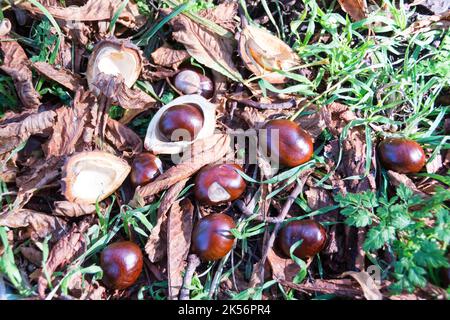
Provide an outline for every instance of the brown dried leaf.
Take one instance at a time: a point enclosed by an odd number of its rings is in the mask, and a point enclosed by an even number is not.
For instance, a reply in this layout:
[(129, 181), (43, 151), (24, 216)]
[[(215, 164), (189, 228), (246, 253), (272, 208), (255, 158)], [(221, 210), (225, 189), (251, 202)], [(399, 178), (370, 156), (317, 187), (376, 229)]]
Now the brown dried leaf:
[(438, 29), (446, 29), (450, 28), (450, 9), (440, 14), (431, 16), (425, 19), (415, 22), (408, 27), (404, 32), (407, 35), (412, 33), (423, 32), (427, 32), (431, 30)]
[(179, 50), (173, 49), (166, 45), (164, 45), (156, 50), (151, 54), (152, 60), (158, 65), (175, 69), (178, 69), (178, 66), (185, 61), (190, 57), (189, 53), (185, 50)]
[[(82, 6), (71, 6), (65, 7), (59, 6), (48, 6), (47, 9), (54, 18), (63, 20), (78, 21), (93, 21), (110, 20), (112, 19), (122, 3), (122, 0), (89, 0)], [(136, 5), (130, 2), (120, 14), (118, 21), (129, 28), (135, 27), (137, 22), (136, 17), (140, 19)], [(16, 5), (20, 8), (28, 11), (34, 14), (43, 14), (38, 8), (27, 2)], [(139, 21), (139, 26), (143, 22)]]
[(297, 275), (300, 270), (300, 268), (293, 260), (289, 259), (284, 259), (277, 255), (273, 249), (269, 249), (268, 253), (267, 260), (271, 268), (272, 272), (273, 279), (278, 280), (278, 279), (290, 281), (293, 281), (293, 278)]
[[(45, 266), (47, 274), (51, 277), (54, 271), (56, 271), (58, 267), (61, 267), (71, 262), (76, 255), (84, 248), (85, 241), (83, 236), (89, 227), (89, 223), (87, 221), (83, 221), (78, 225), (74, 225), (69, 232), (69, 233), (59, 240), (51, 250)], [(45, 291), (48, 283), (45, 275), (41, 275), (38, 281), (38, 293), (41, 298), (45, 298)]]
[(414, 183), (409, 177), (404, 174), (402, 174), (389, 170), (388, 173), (389, 178), (389, 182), (395, 187), (399, 187), (402, 183), (403, 184), (407, 187), (412, 190), (414, 194), (419, 195), (423, 197), (428, 198), (429, 196), (423, 192), (418, 189)]
[(145, 247), (145, 250), (149, 257), (149, 260), (154, 263), (160, 261), (164, 256), (166, 252), (166, 248), (167, 242), (166, 235), (167, 213), (170, 209), (174, 203), (180, 193), (183, 189), (188, 179), (185, 179), (178, 182), (171, 187), (165, 194), (161, 201), (161, 204), (158, 210), (157, 220), (156, 224), (152, 230)]
[(341, 104), (337, 103), (333, 103), (321, 109), (322, 114), (322, 118), (325, 122), (326, 126), (335, 137), (339, 137), (339, 136), (346, 125), (352, 120), (356, 119), (356, 115), (351, 111), (349, 110), (348, 106)]
[(179, 181), (189, 178), (204, 166), (210, 163), (217, 162), (230, 152), (230, 136), (223, 134), (216, 134), (212, 136), (195, 142), (191, 147), (190, 152), (185, 152), (193, 157), (187, 157), (179, 164), (172, 167), (157, 178), (154, 182), (150, 183), (143, 187), (137, 189), (135, 197), (144, 198), (154, 195), (168, 188)]
[(121, 152), (123, 152), (126, 157), (132, 157), (137, 154), (142, 152), (143, 148), (143, 143), (140, 137), (132, 130), (118, 121), (112, 119), (108, 119), (106, 131), (106, 137), (112, 146)]
[(175, 203), (171, 208), (168, 215), (168, 225), (167, 240), (168, 246), (167, 250), (168, 262), (168, 269), (169, 299), (176, 300), (177, 298), (183, 283), (183, 278), (182, 273), (186, 265), (186, 260), (189, 253), (191, 241), (191, 237), (193, 225), (193, 220), (194, 206), (187, 198), (180, 203)]
[(363, 291), (364, 295), (367, 300), (382, 300), (383, 296), (377, 286), (373, 278), (366, 272), (359, 272), (349, 271), (342, 274), (343, 277), (348, 276), (350, 276), (356, 280), (360, 285)]
[(57, 82), (68, 89), (72, 91), (76, 91), (80, 87), (85, 85), (85, 81), (77, 74), (75, 74), (69, 70), (65, 69), (58, 69), (54, 67), (54, 66), (44, 62), (37, 62), (32, 64), (32, 65), (38, 72), (42, 74), (46, 77), (52, 80)]
[(25, 108), (36, 109), (40, 104), (39, 95), (34, 88), (32, 81), (32, 73), (29, 67), (30, 62), (25, 52), (19, 44), (15, 41), (10, 41), (2, 37), (0, 40), (0, 52), (3, 56), (3, 63), (0, 67), (0, 69), (12, 77), (19, 98)]
[(43, 258), (42, 252), (32, 247), (25, 246), (21, 246), (20, 249), (21, 254), (29, 261), (35, 265), (36, 266), (41, 266), (41, 265)]
[(100, 90), (101, 93), (108, 98), (111, 99), (112, 103), (117, 104), (126, 109), (135, 109), (144, 110), (152, 108), (156, 106), (156, 101), (152, 97), (140, 90), (136, 89), (131, 89), (126, 86), (121, 76), (117, 77), (104, 74), (105, 73), (100, 73), (94, 81), (93, 85)]
[[(241, 81), (242, 79), (240, 74), (236, 68), (233, 61), (233, 54), (235, 46), (233, 39), (225, 38), (207, 29), (206, 27), (195, 22), (183, 15), (178, 15), (170, 21), (173, 28), (173, 38), (184, 45), (190, 55), (204, 65), (222, 74), (235, 81)], [(229, 16), (233, 17), (237, 15), (237, 4), (233, 2), (231, 3), (224, 3), (210, 10), (203, 12), (203, 15), (218, 17), (222, 17), (223, 21), (229, 20)]]
[(52, 127), (55, 123), (56, 111), (45, 111), (38, 113), (32, 114), (18, 122), (11, 122), (7, 124), (0, 125), (0, 154), (2, 154), (11, 151), (24, 141), (34, 134), (41, 133), (45, 130)]
[(346, 279), (333, 279), (329, 280), (315, 279), (314, 281), (302, 284), (295, 284), (291, 282), (284, 280), (277, 280), (280, 284), (301, 292), (308, 293), (315, 293), (320, 292), (326, 294), (333, 294), (338, 296), (342, 296), (349, 297), (353, 299), (362, 298), (363, 294), (362, 290), (356, 286), (352, 280)]
[(339, 0), (339, 2), (342, 8), (345, 12), (349, 14), (353, 21), (358, 21), (366, 18), (367, 4), (366, 0)]
[(323, 118), (323, 114), (315, 107), (310, 107), (304, 111), (310, 113), (307, 115), (296, 119), (296, 122), (305, 130), (315, 139), (321, 134), (326, 127), (325, 122)]
[(35, 211), (24, 209), (14, 211), (10, 211), (4, 214), (0, 215), (0, 226), (6, 226), (10, 228), (22, 228), (29, 227), (31, 230), (32, 238), (41, 239), (52, 233), (56, 238), (64, 232), (66, 228), (66, 223), (63, 219)]
[(96, 211), (96, 206), (91, 204), (79, 204), (67, 201), (58, 201), (54, 203), (55, 208), (54, 213), (54, 214), (58, 216), (69, 217), (78, 217), (95, 213)]

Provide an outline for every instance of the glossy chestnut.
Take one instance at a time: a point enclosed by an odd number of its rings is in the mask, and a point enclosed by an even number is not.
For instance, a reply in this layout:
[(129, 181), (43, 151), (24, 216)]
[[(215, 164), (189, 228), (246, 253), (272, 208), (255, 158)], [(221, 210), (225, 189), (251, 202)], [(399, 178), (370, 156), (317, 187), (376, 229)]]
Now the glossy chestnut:
[(174, 106), (168, 109), (162, 114), (158, 124), (160, 133), (169, 141), (193, 141), (195, 139), (202, 128), (204, 123), (204, 117), (202, 111), (197, 106), (190, 104), (183, 105)]
[(263, 135), (261, 139), (262, 146), (267, 150), (268, 156), (279, 161), (280, 164), (289, 167), (296, 167), (310, 160), (313, 154), (313, 141), (311, 136), (296, 123), (292, 121), (284, 119), (270, 120), (263, 128)]
[(234, 220), (228, 215), (218, 213), (220, 214), (212, 214), (203, 218), (197, 222), (193, 230), (192, 239), (192, 249), (203, 261), (212, 261), (222, 259), (233, 247), (234, 241), (235, 239), (230, 230), (236, 227)]
[(134, 186), (141, 186), (146, 184), (152, 181), (157, 177), (163, 172), (161, 160), (156, 156), (150, 153), (141, 153), (136, 156), (133, 161), (130, 175), (131, 181)]
[(100, 264), (103, 271), (103, 282), (110, 288), (120, 290), (124, 289), (134, 284), (139, 277), (141, 273), (143, 265), (143, 257), (141, 249), (135, 243), (128, 241), (122, 241), (108, 245), (102, 252), (100, 258)]
[(277, 237), (277, 245), (278, 247), (286, 258), (290, 258), (290, 248), (296, 243), (302, 239), (302, 243), (294, 251), (295, 256), (302, 259), (312, 257), (321, 251), (326, 244), (327, 236), (325, 228), (317, 222), (313, 220), (300, 220), (289, 222), (285, 227), (281, 229)]
[(238, 199), (244, 192), (246, 188), (246, 182), (236, 170), (243, 171), (242, 167), (236, 164), (220, 164), (218, 165), (210, 165), (203, 168), (200, 171), (197, 175), (195, 180), (194, 193), (196, 199), (203, 204), (212, 205), (223, 204)]
[(415, 141), (402, 138), (387, 138), (379, 144), (378, 152), (381, 163), (387, 169), (406, 174), (409, 173), (417, 173), (422, 169), (426, 162), (425, 153), (422, 147)]
[(174, 86), (184, 94), (198, 94), (202, 96), (207, 99), (211, 99), (214, 94), (214, 84), (209, 75), (205, 74), (202, 69), (191, 66), (181, 68), (179, 73), (175, 76), (174, 81)]

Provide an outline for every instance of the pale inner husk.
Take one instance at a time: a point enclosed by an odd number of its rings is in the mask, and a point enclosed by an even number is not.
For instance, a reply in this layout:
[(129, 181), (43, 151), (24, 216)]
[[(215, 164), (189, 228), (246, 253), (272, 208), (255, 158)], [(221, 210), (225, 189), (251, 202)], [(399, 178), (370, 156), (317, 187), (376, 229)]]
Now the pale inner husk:
[(220, 202), (229, 200), (231, 196), (230, 195), (219, 183), (215, 182), (214, 182), (209, 186), (208, 191), (208, 198), (213, 202)]
[(69, 165), (66, 170), (68, 175), (66, 179), (67, 186), (66, 197), (70, 200), (83, 203), (94, 203), (97, 201), (102, 201), (120, 187), (130, 171), (130, 168), (126, 162), (109, 154), (97, 152), (91, 153), (84, 153), (76, 156), (75, 161)]
[[(194, 94), (196, 95), (185, 95), (173, 100), (172, 102), (160, 108), (151, 121), (148, 128), (145, 140), (145, 148), (150, 151), (156, 154), (176, 154), (180, 153), (190, 145), (199, 139), (203, 139), (213, 135), (215, 130), (216, 120), (215, 114), (216, 110), (216, 106), (200, 95)], [(185, 104), (194, 104), (199, 107), (203, 114), (204, 118), (204, 123), (195, 140), (190, 141), (179, 141), (175, 142), (167, 141), (159, 131), (158, 124), (161, 117), (164, 112), (171, 107)]]
[(94, 72), (94, 79), (96, 74), (102, 72), (108, 75), (116, 76), (121, 75), (124, 79), (126, 85), (131, 88), (138, 78), (139, 76), (139, 67), (138, 62), (135, 55), (127, 50), (119, 50), (111, 46), (106, 46), (101, 48), (97, 55), (94, 65), (96, 69)]

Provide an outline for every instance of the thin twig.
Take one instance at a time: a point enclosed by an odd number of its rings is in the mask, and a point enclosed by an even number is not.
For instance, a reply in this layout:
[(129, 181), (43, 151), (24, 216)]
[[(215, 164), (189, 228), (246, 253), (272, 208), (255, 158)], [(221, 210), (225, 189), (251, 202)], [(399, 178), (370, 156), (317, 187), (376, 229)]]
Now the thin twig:
[(192, 282), (192, 278), (196, 270), (196, 269), (200, 264), (200, 260), (196, 254), (192, 254), (188, 256), (188, 263), (185, 274), (183, 282), (183, 285), (180, 291), (180, 295), (179, 296), (180, 300), (189, 300), (190, 296), (190, 291), (189, 287), (190, 287)]
[(281, 217), (281, 215), (276, 217), (265, 217), (265, 218), (262, 216), (252, 212), (245, 204), (242, 200), (238, 200), (234, 202), (234, 204), (239, 211), (244, 215), (248, 217), (254, 216), (254, 220), (263, 222), (272, 223), (279, 223), (283, 222), (284, 218)]
[(241, 100), (236, 98), (230, 97), (229, 99), (237, 102), (257, 109), (264, 110), (269, 110), (273, 109), (277, 110), (288, 109), (295, 107), (296, 107), (297, 103), (296, 103), (295, 99), (290, 99), (290, 100), (278, 103), (262, 103), (248, 99), (243, 99)]
[(273, 231), (270, 236), (267, 240), (263, 248), (263, 255), (262, 255), (259, 267), (260, 267), (260, 279), (264, 279), (264, 266), (267, 259), (270, 248), (272, 248), (274, 244), (276, 236), (278, 232), (281, 227), (281, 222), (284, 221), (292, 205), (301, 192), (303, 188), (303, 183), (297, 182), (296, 186), (289, 196), (277, 218), (280, 222), (276, 223)]

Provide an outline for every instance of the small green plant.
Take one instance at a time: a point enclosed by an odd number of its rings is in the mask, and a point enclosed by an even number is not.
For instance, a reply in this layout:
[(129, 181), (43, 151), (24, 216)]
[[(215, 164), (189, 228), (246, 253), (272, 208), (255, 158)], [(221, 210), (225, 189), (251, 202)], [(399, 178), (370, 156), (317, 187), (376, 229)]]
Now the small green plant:
[(383, 248), (393, 253), (395, 259), (391, 266), (393, 270), (391, 275), (396, 280), (390, 288), (396, 293), (404, 291), (412, 292), (416, 287), (424, 287), (427, 282), (427, 275), (430, 270), (449, 266), (445, 254), (450, 238), (450, 220), (449, 209), (444, 203), (450, 199), (450, 190), (438, 189), (435, 195), (429, 199), (424, 199), (414, 194), (412, 190), (403, 185), (397, 188), (395, 196), (388, 198), (385, 193), (378, 197), (375, 192), (369, 191), (357, 194), (350, 193), (345, 195), (338, 194), (335, 198), (341, 208), (341, 214), (347, 218), (345, 223), (351, 226), (360, 227), (370, 227), (363, 248), (367, 252), (372, 252)]

